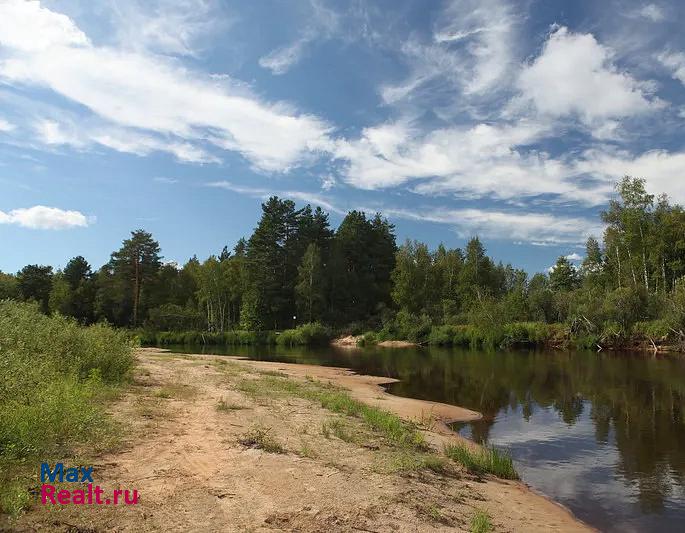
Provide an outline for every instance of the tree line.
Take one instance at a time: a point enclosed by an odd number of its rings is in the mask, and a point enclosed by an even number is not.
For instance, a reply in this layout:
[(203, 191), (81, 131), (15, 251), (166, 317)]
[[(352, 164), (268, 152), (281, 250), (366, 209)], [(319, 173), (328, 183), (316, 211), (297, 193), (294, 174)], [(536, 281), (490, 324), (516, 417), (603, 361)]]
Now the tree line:
[(351, 210), (336, 229), (331, 228), (328, 215), (318, 207), (296, 208), (294, 201), (272, 197), (262, 205), (261, 219), (250, 237), (201, 261), (195, 256), (182, 265), (163, 263), (159, 243), (145, 230), (135, 230), (96, 272), (81, 255), (70, 260), (61, 271), (45, 265), (28, 265), (16, 274), (0, 274), (0, 298), (37, 301), (44, 312), (72, 316), (84, 324), (103, 321), (122, 327), (143, 327), (160, 331), (200, 330), (220, 333), (231, 330), (280, 330), (315, 321), (340, 329), (384, 331), (386, 337), (419, 339), (436, 326), (470, 324), (495, 327), (514, 322), (565, 323), (591, 334), (627, 334), (638, 322), (653, 321), (659, 333), (680, 332), (685, 318), (685, 212), (663, 195), (656, 198), (646, 192), (644, 180), (628, 177), (617, 183), (617, 196), (600, 215), (606, 226), (602, 241), (589, 237), (583, 262), (578, 268), (562, 255), (549, 272), (532, 275), (490, 258), (478, 236), (469, 240), (464, 249), (439, 246), (433, 251), (424, 243), (410, 240), (397, 247), (394, 226), (379, 213), (371, 216)]

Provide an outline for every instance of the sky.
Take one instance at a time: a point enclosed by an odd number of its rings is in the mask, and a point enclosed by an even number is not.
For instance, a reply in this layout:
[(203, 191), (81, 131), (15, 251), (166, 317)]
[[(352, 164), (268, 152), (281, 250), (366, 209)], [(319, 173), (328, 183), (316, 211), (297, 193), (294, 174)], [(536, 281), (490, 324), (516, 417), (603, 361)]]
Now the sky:
[(0, 271), (13, 272), (32, 262), (62, 267), (74, 255), (84, 255), (97, 269), (134, 229), (145, 228), (160, 242), (165, 260), (183, 262), (195, 254), (202, 259), (250, 234), (259, 219), (261, 202), (272, 194), (323, 207), (336, 227), (349, 209), (382, 212), (395, 224), (398, 242), (415, 238), (434, 246), (462, 247), (471, 236), (478, 235), (494, 258), (534, 272), (546, 270), (560, 254), (581, 261), (586, 238), (603, 232), (599, 213), (615, 194), (614, 185), (624, 175), (643, 177), (650, 193), (667, 193), (675, 203), (685, 203), (685, 5), (681, 1), (575, 0), (348, 0), (238, 1), (200, 0), (0, 0)]

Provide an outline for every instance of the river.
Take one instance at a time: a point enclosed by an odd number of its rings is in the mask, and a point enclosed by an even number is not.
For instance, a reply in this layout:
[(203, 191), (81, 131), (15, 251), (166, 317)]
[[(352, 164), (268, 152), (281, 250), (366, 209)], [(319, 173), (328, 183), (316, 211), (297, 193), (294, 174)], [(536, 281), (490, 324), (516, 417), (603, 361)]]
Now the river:
[(463, 406), (484, 413), (483, 421), (455, 425), (455, 430), (476, 441), (509, 450), (524, 481), (537, 490), (568, 507), (581, 519), (603, 531), (685, 531), (685, 361), (676, 357), (654, 357), (634, 354), (525, 351), (491, 352), (433, 348), (369, 348), (359, 349), (317, 348), (173, 346), (174, 351), (240, 355), (262, 360), (343, 366), (362, 373), (399, 378), (399, 382), (389, 386), (388, 391), (394, 394)]

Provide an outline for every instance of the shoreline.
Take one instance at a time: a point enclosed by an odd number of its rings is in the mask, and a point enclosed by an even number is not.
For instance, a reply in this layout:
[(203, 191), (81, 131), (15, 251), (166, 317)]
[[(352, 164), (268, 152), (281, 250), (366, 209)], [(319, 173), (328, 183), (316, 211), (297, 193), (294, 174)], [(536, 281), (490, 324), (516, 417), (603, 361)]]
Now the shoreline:
[[(95, 479), (107, 488), (121, 486), (138, 489), (141, 504), (127, 508), (72, 506), (53, 509), (36, 505), (16, 521), (11, 530), (28, 532), (48, 528), (58, 531), (85, 530), (150, 531), (224, 530), (283, 531), (468, 531), (474, 513), (488, 513), (496, 531), (594, 531), (562, 506), (518, 481), (502, 480), (489, 475), (475, 476), (441, 454), (443, 444), (470, 442), (448, 429), (447, 422), (477, 420), (481, 413), (455, 406), (395, 396), (382, 387), (395, 379), (361, 375), (344, 368), (248, 360), (237, 356), (179, 353), (147, 347), (136, 352), (137, 361), (131, 386), (109, 409), (115, 420), (128, 428), (121, 448), (94, 458)], [(347, 391), (354, 401), (376, 406), (417, 424), (428, 445), (438, 451), (425, 453), (400, 449), (356, 417), (328, 410), (313, 400), (288, 393), (291, 387), (324, 387), (327, 382)], [(441, 462), (427, 467), (426, 458)]]
[[(352, 369), (341, 367), (330, 367), (318, 365), (251, 360), (243, 356), (238, 356), (203, 354), (182, 354), (195, 357), (229, 359), (263, 370), (281, 372), (295, 378), (312, 378), (324, 381), (347, 389), (355, 399), (389, 411), (410, 422), (423, 423), (427, 417), (432, 420), (428, 429), (420, 429), (431, 445), (440, 448), (453, 442), (466, 443), (474, 447), (481, 447), (478, 444), (460, 435), (451, 429), (448, 424), (459, 422), (470, 422), (482, 418), (482, 413), (459, 406), (393, 395), (382, 386), (399, 382), (399, 379), (355, 373)], [(517, 485), (532, 496), (553, 505), (587, 531), (597, 530), (576, 517), (567, 507), (522, 481), (514, 481), (491, 478), (488, 482), (509, 485)], [(168, 353), (176, 353), (163, 349), (155, 349)]]

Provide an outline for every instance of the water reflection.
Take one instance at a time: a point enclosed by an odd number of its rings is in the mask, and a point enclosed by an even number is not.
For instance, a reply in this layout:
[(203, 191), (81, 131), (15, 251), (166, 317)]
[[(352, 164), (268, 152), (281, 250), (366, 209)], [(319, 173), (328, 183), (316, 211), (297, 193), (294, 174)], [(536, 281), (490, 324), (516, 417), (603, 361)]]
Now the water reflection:
[(685, 363), (675, 358), (655, 358), (622, 354), (517, 352), (495, 353), (434, 349), (366, 349), (357, 351), (326, 349), (317, 350), (268, 348), (239, 348), (229, 352), (262, 359), (346, 366), (360, 372), (394, 377), (402, 380), (388, 388), (395, 394), (461, 405), (483, 412), (484, 420), (455, 427), (459, 431), (480, 442), (509, 448), (525, 481), (572, 509), (575, 514), (601, 529), (609, 531), (666, 531), (685, 530), (685, 423), (683, 409), (685, 394)]

